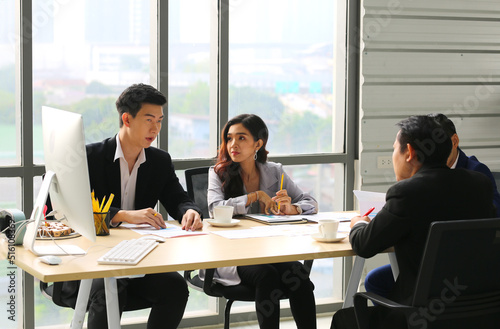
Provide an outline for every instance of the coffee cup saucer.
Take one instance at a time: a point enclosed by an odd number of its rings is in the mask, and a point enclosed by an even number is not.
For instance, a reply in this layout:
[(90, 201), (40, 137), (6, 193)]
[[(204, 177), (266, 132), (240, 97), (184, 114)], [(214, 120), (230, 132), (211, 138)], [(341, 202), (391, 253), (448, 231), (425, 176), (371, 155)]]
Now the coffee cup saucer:
[(218, 222), (214, 219), (208, 219), (206, 220), (210, 225), (218, 227), (231, 227), (236, 225), (241, 221), (233, 218), (230, 222)]
[(334, 242), (339, 242), (346, 238), (349, 235), (346, 233), (339, 233), (338, 231), (336, 238), (325, 238), (318, 233), (313, 234), (310, 236), (314, 237), (312, 238), (319, 242), (325, 242), (329, 243)]

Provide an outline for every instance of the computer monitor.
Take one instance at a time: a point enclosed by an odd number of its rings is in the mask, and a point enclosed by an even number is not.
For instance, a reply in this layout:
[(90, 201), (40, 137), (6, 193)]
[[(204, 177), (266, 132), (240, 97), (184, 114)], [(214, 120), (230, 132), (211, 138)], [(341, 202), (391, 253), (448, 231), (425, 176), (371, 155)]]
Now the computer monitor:
[(86, 238), (95, 243), (96, 237), (91, 197), (91, 193), (83, 127), (83, 120), (80, 114), (65, 111), (43, 106), (42, 111), (42, 122), (44, 153), (46, 172), (30, 218), (35, 222), (28, 225), (23, 241), (23, 245), (37, 255), (66, 255), (85, 254), (84, 250), (70, 243), (70, 240), (57, 240), (53, 245), (35, 245), (38, 229), (44, 218), (43, 210), (49, 194), (56, 219), (66, 218), (67, 225)]

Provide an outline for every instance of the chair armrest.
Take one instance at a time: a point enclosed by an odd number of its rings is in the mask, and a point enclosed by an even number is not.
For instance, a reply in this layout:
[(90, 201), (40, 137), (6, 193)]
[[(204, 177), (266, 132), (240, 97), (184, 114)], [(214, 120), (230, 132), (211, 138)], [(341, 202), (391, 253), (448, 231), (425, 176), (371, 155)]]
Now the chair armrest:
[(213, 288), (213, 280), (215, 269), (205, 269), (205, 276), (203, 281), (198, 274), (193, 275), (194, 270), (188, 270), (184, 271), (184, 277), (188, 285), (195, 290), (203, 292), (210, 296), (221, 297), (221, 295), (213, 291), (212, 286)]
[(49, 287), (48, 283), (41, 281), (40, 281), (39, 285), (40, 291), (44, 297), (45, 297), (50, 300), (52, 300), (52, 292), (53, 288), (51, 287)]
[(63, 282), (55, 282), (49, 285), (49, 284), (42, 281), (40, 281), (39, 287), (42, 294), (44, 296), (55, 304), (62, 307), (70, 307), (70, 306), (63, 302), (61, 298), (62, 298), (62, 292)]
[(367, 301), (370, 300), (380, 306), (403, 312), (406, 317), (417, 309), (414, 307), (398, 303), (386, 298), (370, 292), (361, 292), (354, 295), (354, 309), (359, 329), (369, 329), (369, 315)]
[(211, 296), (219, 297), (223, 297), (213, 291), (212, 286), (213, 288), (213, 280), (215, 272), (215, 269), (206, 269), (205, 272), (205, 277), (203, 283), (203, 291), (207, 294)]
[(196, 273), (194, 276), (193, 273), (196, 270), (187, 270), (185, 271), (184, 272), (184, 278), (188, 286), (198, 291), (203, 291), (203, 282)]
[(368, 292), (361, 292), (355, 294), (354, 299), (358, 296), (364, 298), (387, 308), (403, 310), (409, 310), (411, 311), (416, 309), (417, 308), (411, 306), (398, 303), (374, 293)]

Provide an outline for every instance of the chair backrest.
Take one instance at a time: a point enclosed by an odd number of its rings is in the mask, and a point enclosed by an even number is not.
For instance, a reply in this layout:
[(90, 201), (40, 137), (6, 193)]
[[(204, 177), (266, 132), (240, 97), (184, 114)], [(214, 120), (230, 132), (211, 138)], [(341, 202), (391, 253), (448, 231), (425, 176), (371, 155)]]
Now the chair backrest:
[(463, 220), (453, 221), (432, 222), (417, 281), (413, 303), (413, 306), (424, 307), (439, 309), (439, 315), (451, 317), (462, 317), (467, 315), (478, 316), (500, 311), (500, 218), (492, 219)]
[(191, 168), (186, 170), (185, 173), (187, 192), (190, 198), (201, 208), (204, 218), (208, 218), (210, 217), (208, 209), (207, 195), (208, 185), (208, 173), (209, 167), (198, 167), (196, 168)]

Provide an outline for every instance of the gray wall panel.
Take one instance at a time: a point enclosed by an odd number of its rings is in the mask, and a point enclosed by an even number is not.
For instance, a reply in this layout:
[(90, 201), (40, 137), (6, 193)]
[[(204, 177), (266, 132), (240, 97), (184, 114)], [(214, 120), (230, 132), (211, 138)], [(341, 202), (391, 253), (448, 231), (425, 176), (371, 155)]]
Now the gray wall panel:
[(475, 155), (494, 171), (500, 171), (500, 96), (500, 1), (438, 0), (413, 1), (409, 0), (364, 0), (363, 4), (362, 31), (361, 75), (360, 158), (361, 190), (384, 191), (395, 182), (393, 170), (377, 168), (377, 159), (381, 156), (391, 156), (393, 143), (397, 130), (395, 123), (408, 115), (438, 112), (445, 113), (455, 122), (460, 139), (460, 145), (468, 155)]
[(364, 115), (363, 120), (371, 118), (392, 116), (396, 113), (401, 116), (406, 116), (414, 114), (424, 114), (436, 112), (463, 117), (467, 117), (475, 115), (500, 115), (499, 109), (500, 105), (500, 85), (493, 85), (489, 84), (487, 79), (478, 79), (477, 84), (459, 85), (428, 84), (426, 85), (396, 85), (389, 87), (387, 84), (375, 85), (364, 84), (362, 99)]

